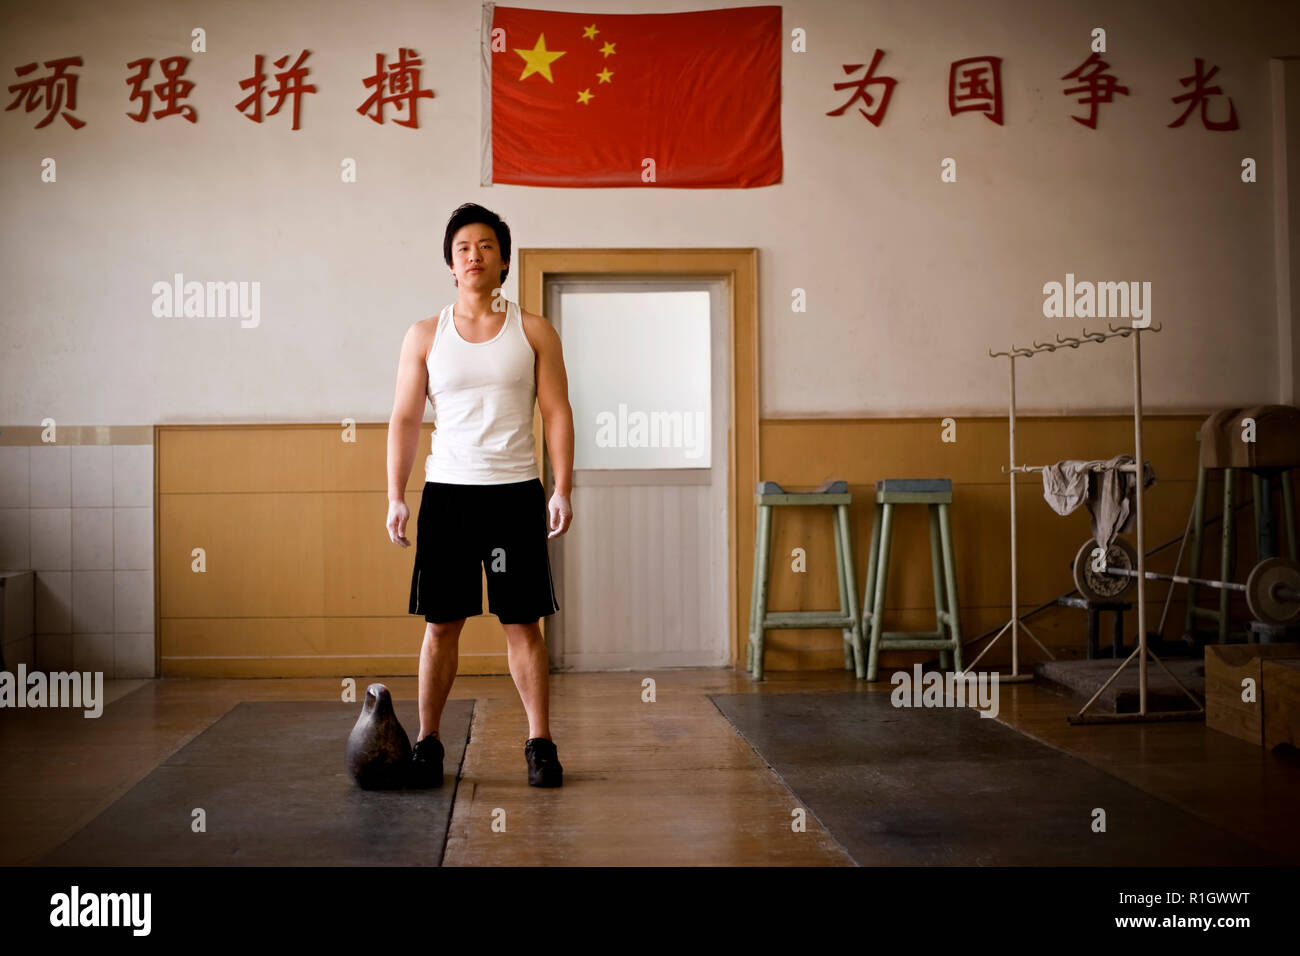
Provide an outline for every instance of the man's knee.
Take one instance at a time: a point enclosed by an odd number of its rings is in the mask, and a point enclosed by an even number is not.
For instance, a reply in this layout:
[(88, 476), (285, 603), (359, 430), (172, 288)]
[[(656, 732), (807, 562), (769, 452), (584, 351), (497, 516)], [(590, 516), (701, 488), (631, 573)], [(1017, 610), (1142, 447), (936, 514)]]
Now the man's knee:
[(463, 618), (447, 622), (428, 622), (425, 633), (425, 637), (434, 641), (451, 640), (456, 640), (459, 636), (467, 619)]
[(502, 623), (508, 640), (512, 643), (523, 642), (529, 642), (543, 639), (538, 620), (526, 623)]

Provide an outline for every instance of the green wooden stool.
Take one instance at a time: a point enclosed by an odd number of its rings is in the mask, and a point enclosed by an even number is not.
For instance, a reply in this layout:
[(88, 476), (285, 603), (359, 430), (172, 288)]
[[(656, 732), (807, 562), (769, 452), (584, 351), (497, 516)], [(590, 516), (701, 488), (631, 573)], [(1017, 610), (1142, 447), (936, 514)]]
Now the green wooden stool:
[[(866, 590), (864, 594), (862, 630), (870, 632), (867, 680), (876, 680), (878, 656), (881, 649), (939, 649), (941, 667), (948, 668), (948, 655), (951, 650), (957, 673), (962, 671), (962, 644), (950, 521), (951, 479), (886, 479), (876, 482), (875, 514), (872, 529)], [(893, 508), (897, 504), (925, 504), (929, 507), (931, 556), (936, 612), (936, 631), (881, 632), (892, 535)]]
[[(858, 678), (864, 677), (864, 647), (858, 611), (849, 508), (851, 500), (846, 480), (828, 480), (812, 492), (788, 492), (772, 481), (759, 482), (754, 499), (758, 507), (749, 632), (747, 667), (755, 680), (763, 680), (765, 633), (766, 629), (825, 628), (840, 628), (844, 639), (845, 667), (854, 667)], [(767, 608), (771, 535), (771, 508), (780, 506), (832, 506), (840, 603), (840, 611), (769, 612)]]

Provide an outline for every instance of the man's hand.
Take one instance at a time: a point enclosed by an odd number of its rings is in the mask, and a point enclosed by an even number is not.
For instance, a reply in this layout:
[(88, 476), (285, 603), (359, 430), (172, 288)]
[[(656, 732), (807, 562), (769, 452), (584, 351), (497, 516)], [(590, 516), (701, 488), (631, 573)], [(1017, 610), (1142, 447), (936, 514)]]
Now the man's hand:
[(390, 502), (388, 513), (387, 528), (391, 541), (405, 548), (410, 546), (410, 542), (406, 536), (406, 526), (409, 519), (409, 510), (404, 501)]
[(553, 494), (548, 505), (550, 533), (548, 535), (548, 539), (564, 534), (567, 530), (572, 520), (572, 512), (568, 497), (557, 492)]

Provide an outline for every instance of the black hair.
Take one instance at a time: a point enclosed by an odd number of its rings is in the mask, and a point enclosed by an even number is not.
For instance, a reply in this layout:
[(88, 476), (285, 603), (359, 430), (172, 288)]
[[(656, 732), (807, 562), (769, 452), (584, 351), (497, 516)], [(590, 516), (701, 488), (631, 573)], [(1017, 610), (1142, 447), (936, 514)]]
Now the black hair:
[(503, 264), (498, 284), (503, 286), (510, 270), (511, 240), (509, 227), (498, 215), (482, 206), (474, 203), (465, 203), (455, 210), (448, 221), (444, 237), (444, 257), (447, 265), (452, 267), (452, 241), (457, 232), (466, 225), (481, 223), (490, 227), (496, 235)]

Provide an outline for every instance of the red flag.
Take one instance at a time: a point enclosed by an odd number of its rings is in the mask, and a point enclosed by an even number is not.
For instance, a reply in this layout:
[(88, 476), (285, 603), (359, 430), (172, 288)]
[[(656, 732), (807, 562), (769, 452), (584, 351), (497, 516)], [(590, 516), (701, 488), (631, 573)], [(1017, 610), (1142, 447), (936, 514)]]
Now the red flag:
[(485, 82), (490, 90), (490, 125), (485, 130), (483, 183), (547, 186), (652, 186), (731, 188), (770, 185), (781, 181), (781, 7), (759, 6), (668, 14), (587, 14), (489, 6), (484, 15)]

